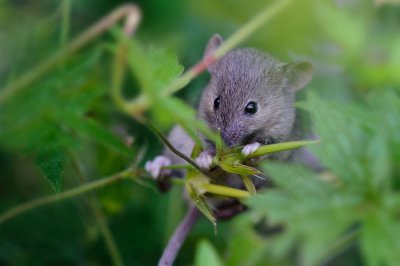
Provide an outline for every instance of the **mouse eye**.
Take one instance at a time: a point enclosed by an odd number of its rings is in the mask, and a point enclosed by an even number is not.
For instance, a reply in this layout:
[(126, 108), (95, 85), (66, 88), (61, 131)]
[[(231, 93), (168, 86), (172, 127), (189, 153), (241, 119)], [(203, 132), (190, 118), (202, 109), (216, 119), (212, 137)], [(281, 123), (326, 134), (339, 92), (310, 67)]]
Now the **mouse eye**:
[(257, 103), (256, 103), (253, 101), (249, 102), (246, 106), (244, 112), (245, 110), (245, 114), (252, 115), (256, 113), (258, 109)]
[(215, 110), (219, 109), (221, 100), (219, 95), (214, 101), (214, 110)]

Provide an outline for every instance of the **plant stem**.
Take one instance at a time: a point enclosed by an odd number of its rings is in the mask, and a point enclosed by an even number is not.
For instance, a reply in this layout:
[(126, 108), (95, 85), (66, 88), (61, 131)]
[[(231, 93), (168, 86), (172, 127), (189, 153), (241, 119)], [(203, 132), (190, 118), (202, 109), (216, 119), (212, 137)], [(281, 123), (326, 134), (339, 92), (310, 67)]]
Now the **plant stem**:
[(74, 197), (92, 190), (94, 190), (129, 177), (133, 173), (131, 168), (125, 170), (108, 177), (103, 178), (99, 180), (88, 183), (75, 188), (71, 189), (65, 191), (54, 195), (42, 197), (17, 206), (8, 210), (4, 212), (0, 215), (0, 224), (1, 224), (14, 217), (31, 210), (45, 205), (57, 202)]
[(202, 190), (203, 188), (206, 192), (222, 196), (237, 198), (247, 198), (251, 196), (251, 194), (247, 191), (239, 189), (237, 189), (225, 186), (209, 184), (202, 184), (201, 186)]
[(120, 253), (118, 247), (112, 234), (110, 230), (106, 219), (104, 214), (99, 205), (98, 199), (94, 196), (89, 199), (90, 206), (93, 211), (95, 217), (99, 227), (102, 234), (114, 266), (122, 266), (124, 265), (121, 254)]
[(320, 142), (319, 140), (314, 140), (310, 141), (294, 141), (278, 143), (276, 144), (264, 145), (258, 148), (255, 152), (248, 156), (248, 158), (255, 158), (268, 154), (278, 152), (295, 149), (300, 148), (307, 145), (316, 144)]
[(60, 40), (61, 46), (64, 46), (66, 43), (68, 39), (69, 34), (70, 22), (71, 1), (72, 0), (63, 0), (62, 3), (61, 11), (62, 15), (61, 30)]
[[(92, 191), (92, 193), (88, 193), (87, 198), (87, 202), (89, 207), (92, 211), (101, 233), (104, 238), (105, 243), (114, 266), (124, 266), (123, 261), (117, 245), (111, 231), (110, 230), (105, 216), (100, 206), (99, 201), (96, 194)], [(71, 152), (68, 153), (70, 157), (73, 165), (77, 173), (81, 180), (81, 182), (85, 182), (87, 179), (82, 166), (77, 159), (75, 155)]]
[(100, 20), (98, 22), (74, 39), (66, 46), (57, 52), (47, 60), (40, 64), (32, 70), (26, 73), (6, 87), (0, 90), (0, 103), (11, 97), (13, 95), (18, 91), (24, 88), (46, 74), (57, 65), (66, 59), (72, 54), (78, 51), (107, 30), (123, 17), (128, 17), (125, 27), (125, 32), (129, 31), (133, 32), (136, 28), (140, 20), (140, 11), (134, 4), (127, 4), (117, 8), (108, 15)]
[(174, 147), (162, 133), (150, 123), (148, 122), (146, 122), (146, 124), (155, 134), (171, 151), (184, 160), (190, 164), (194, 167), (205, 176), (209, 176), (209, 173), (200, 167), (189, 157), (182, 153)]
[(129, 47), (128, 47), (127, 43), (123, 40), (118, 43), (114, 59), (112, 72), (111, 91), (111, 96), (116, 105), (123, 111), (127, 112), (125, 101), (121, 91), (122, 89), (123, 82), (125, 75), (125, 67), (127, 62), (126, 55), (128, 52)]
[(173, 263), (178, 253), (186, 238), (188, 233), (192, 228), (198, 219), (200, 213), (198, 209), (194, 206), (190, 206), (188, 211), (184, 218), (170, 239), (158, 263), (158, 266), (169, 266), (173, 265)]

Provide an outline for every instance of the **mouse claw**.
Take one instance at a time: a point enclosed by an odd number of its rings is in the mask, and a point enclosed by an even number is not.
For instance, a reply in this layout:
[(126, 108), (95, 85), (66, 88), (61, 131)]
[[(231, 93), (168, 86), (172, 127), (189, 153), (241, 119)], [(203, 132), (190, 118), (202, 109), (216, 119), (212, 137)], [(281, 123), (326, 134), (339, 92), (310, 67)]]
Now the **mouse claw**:
[(245, 156), (248, 156), (256, 151), (261, 145), (259, 142), (256, 142), (249, 144), (245, 146), (242, 150), (242, 154)]
[(155, 157), (153, 161), (147, 161), (145, 165), (145, 170), (154, 178), (152, 179), (156, 179), (162, 176), (167, 175), (171, 173), (171, 170), (167, 169), (163, 169), (161, 168), (167, 166), (171, 165), (171, 161), (167, 156), (161, 155), (156, 157)]
[(213, 157), (206, 151), (202, 151), (199, 156), (195, 160), (198, 165), (199, 166), (204, 169), (207, 170), (211, 168)]

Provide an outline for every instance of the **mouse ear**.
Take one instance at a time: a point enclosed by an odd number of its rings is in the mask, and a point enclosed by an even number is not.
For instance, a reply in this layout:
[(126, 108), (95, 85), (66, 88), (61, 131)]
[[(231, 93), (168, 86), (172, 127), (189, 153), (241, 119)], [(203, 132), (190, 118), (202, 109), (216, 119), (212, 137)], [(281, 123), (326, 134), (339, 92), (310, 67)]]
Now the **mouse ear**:
[[(223, 41), (222, 37), (218, 34), (214, 34), (209, 40), (207, 44), (206, 48), (204, 52), (203, 58), (204, 58), (208, 55), (213, 52), (217, 49), (222, 45)], [(215, 67), (215, 63), (208, 66), (208, 70), (210, 73), (212, 72), (214, 67)]]
[(290, 63), (283, 66), (283, 70), (287, 79), (287, 86), (290, 91), (294, 92), (299, 90), (306, 86), (310, 81), (312, 79), (313, 73), (313, 65), (307, 62), (293, 62), (295, 63)]

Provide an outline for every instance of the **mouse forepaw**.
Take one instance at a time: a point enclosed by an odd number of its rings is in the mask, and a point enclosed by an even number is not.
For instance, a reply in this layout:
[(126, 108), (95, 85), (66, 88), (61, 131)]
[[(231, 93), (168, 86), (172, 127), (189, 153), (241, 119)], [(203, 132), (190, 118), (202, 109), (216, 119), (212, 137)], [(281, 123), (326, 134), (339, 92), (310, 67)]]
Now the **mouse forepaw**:
[(155, 157), (153, 161), (147, 161), (145, 165), (145, 170), (155, 179), (159, 178), (161, 176), (166, 176), (170, 174), (172, 170), (168, 169), (163, 169), (161, 168), (167, 166), (171, 165), (171, 160), (167, 156), (161, 155), (156, 157)]
[(207, 170), (210, 169), (210, 168), (212, 164), (213, 156), (208, 153), (207, 151), (202, 151), (199, 156), (195, 160), (199, 167), (200, 166), (202, 168)]
[(249, 144), (245, 146), (242, 150), (242, 154), (245, 156), (248, 156), (256, 151), (261, 145), (259, 142), (256, 142)]

